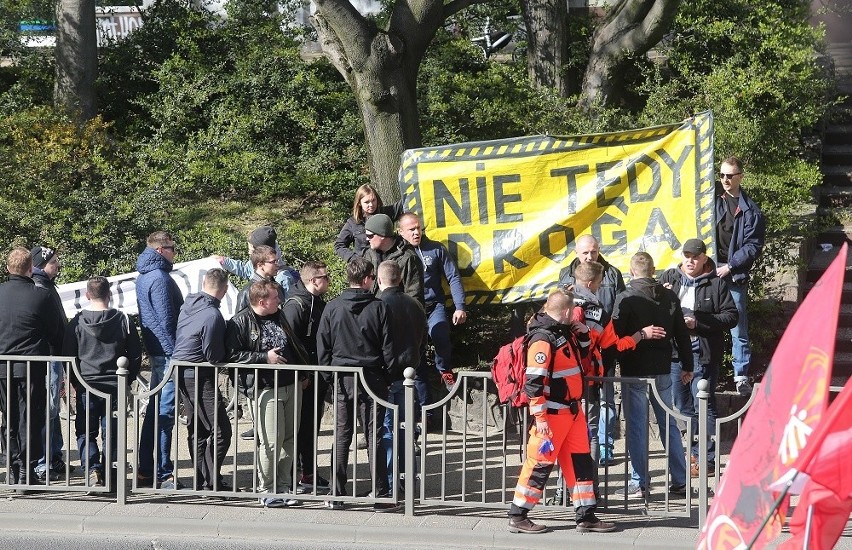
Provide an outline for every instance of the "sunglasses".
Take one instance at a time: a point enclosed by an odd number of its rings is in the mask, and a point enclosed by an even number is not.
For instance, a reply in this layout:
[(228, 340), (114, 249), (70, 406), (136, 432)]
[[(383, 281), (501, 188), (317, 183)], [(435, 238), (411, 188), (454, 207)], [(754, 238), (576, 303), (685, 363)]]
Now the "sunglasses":
[(168, 246), (161, 246), (160, 249), (171, 250), (173, 253), (176, 249), (175, 245), (170, 245)]
[(312, 278), (314, 279), (319, 279), (330, 280), (330, 278), (328, 274), (324, 274), (326, 275), (322, 275), (314, 277)]
[(744, 172), (738, 172), (736, 173), (729, 173), (731, 174), (725, 173), (720, 173), (719, 175), (721, 179), (734, 179), (732, 178), (738, 175), (740, 175)]

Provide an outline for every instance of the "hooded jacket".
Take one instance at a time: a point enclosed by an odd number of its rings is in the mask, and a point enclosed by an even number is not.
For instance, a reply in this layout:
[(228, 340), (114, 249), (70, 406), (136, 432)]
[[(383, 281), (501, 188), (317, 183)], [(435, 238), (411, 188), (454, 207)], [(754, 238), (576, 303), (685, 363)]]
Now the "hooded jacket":
[(285, 319), (296, 337), (302, 344), (305, 349), (312, 364), (318, 365), (317, 346), (317, 330), (321, 316), (327, 304), (322, 296), (315, 296), (307, 290), (300, 279), (291, 289), (287, 299), (281, 308)]
[[(400, 286), (404, 293), (414, 298), (425, 308), (424, 279), (423, 264), (411, 245), (400, 236), (396, 236), (394, 244), (388, 251), (384, 252), (371, 248), (366, 251), (364, 257), (372, 263), (376, 274), (380, 264), (384, 261), (393, 261), (398, 264), (402, 272), (402, 276)], [(373, 284), (372, 290), (373, 294), (378, 294), (378, 283), (376, 279)]]
[[(223, 363), (226, 357), (225, 344), (225, 321), (219, 309), (221, 301), (204, 292), (189, 294), (181, 308), (177, 323), (175, 348), (172, 357), (176, 360), (198, 363)], [(215, 369), (199, 366), (198, 373), (200, 379), (213, 377)], [(185, 367), (181, 369), (181, 375), (185, 378), (195, 378), (195, 369)]]
[(317, 333), (317, 351), (320, 365), (339, 366), (352, 366), (381, 371), (385, 376), (396, 367), (396, 363), (389, 316), (386, 304), (374, 296), (370, 290), (350, 287), (344, 290), (339, 296), (328, 303), (321, 318)]
[(122, 356), (129, 360), (127, 382), (133, 382), (140, 371), (142, 358), (142, 346), (135, 326), (125, 314), (115, 308), (105, 310), (82, 310), (67, 325), (62, 354), (77, 358), (79, 370), (82, 378), (86, 383), (96, 388), (109, 391), (117, 388), (117, 359)]
[[(679, 298), (686, 285), (692, 284), (695, 288), (695, 301), (694, 316), (696, 320), (696, 327), (689, 333), (698, 336), (699, 348), (699, 362), (717, 368), (723, 364), (725, 346), (724, 341), (725, 332), (737, 324), (739, 314), (726, 282), (716, 275), (716, 264), (708, 257), (704, 273), (694, 279), (690, 279), (682, 270), (682, 265), (667, 270), (659, 277), (662, 284), (671, 284), (671, 290)], [(676, 349), (673, 358), (677, 360), (683, 357)]]
[[(0, 284), (0, 355), (51, 355), (52, 350), (61, 350), (65, 323), (56, 313), (52, 297), (43, 289), (37, 288), (30, 277), (10, 274), (7, 282)], [(25, 378), (27, 373), (26, 362), (12, 362), (10, 375), (14, 378)], [(33, 362), (31, 370), (32, 379), (37, 380), (45, 375), (46, 364)], [(6, 363), (0, 366), (0, 378), (5, 379), (7, 375)]]
[(172, 356), (174, 349), (178, 314), (183, 301), (182, 295), (177, 285), (169, 274), (173, 268), (173, 264), (155, 250), (147, 246), (137, 260), (137, 270), (139, 274), (136, 281), (136, 293), (143, 343), (150, 356)]
[(633, 335), (648, 325), (662, 326), (665, 330), (668, 338), (658, 339), (643, 339), (637, 342), (635, 350), (621, 352), (619, 359), (622, 377), (645, 377), (671, 373), (672, 345), (684, 356), (683, 370), (691, 372), (693, 368), (690, 339), (677, 296), (659, 282), (651, 278), (634, 278), (616, 300), (612, 318), (612, 323), (616, 333), (620, 337)]

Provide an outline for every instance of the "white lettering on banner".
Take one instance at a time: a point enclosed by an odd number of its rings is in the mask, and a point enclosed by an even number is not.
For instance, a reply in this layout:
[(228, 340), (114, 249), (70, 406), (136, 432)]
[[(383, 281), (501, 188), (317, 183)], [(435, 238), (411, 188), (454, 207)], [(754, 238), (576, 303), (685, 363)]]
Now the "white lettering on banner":
[[(176, 264), (170, 275), (177, 284), (183, 296), (201, 291), (203, 279), (208, 270), (221, 267), (217, 261), (210, 257), (202, 259)], [(112, 295), (111, 307), (118, 309), (129, 315), (138, 315), (138, 309), (136, 297), (135, 284), (139, 272), (133, 272), (106, 278), (109, 282)], [(87, 307), (89, 303), (85, 296), (87, 281), (80, 281), (57, 286), (67, 318), (73, 318), (77, 312)], [(227, 293), (221, 302), (220, 309), (225, 319), (229, 319), (234, 315), (238, 291), (229, 281)]]

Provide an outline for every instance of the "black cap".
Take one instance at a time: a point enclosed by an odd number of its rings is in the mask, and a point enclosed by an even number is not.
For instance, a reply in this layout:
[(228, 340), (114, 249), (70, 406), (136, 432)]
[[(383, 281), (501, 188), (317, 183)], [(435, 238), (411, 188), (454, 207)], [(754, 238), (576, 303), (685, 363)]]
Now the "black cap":
[(42, 246), (36, 246), (30, 251), (32, 256), (33, 264), (33, 268), (43, 268), (52, 258), (55, 254), (54, 250), (50, 248)]
[(270, 226), (263, 226), (254, 230), (249, 236), (248, 241), (251, 245), (255, 246), (266, 245), (274, 248), (276, 246), (277, 234), (274, 228)]
[(705, 243), (701, 240), (696, 238), (688, 239), (683, 246), (682, 251), (685, 253), (690, 253), (695, 255), (704, 253), (706, 255), (706, 247)]

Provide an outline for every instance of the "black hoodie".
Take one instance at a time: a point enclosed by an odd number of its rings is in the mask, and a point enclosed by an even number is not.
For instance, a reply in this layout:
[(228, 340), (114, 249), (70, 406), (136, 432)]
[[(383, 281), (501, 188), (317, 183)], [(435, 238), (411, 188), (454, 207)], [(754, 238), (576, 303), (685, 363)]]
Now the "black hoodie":
[(84, 310), (79, 312), (67, 326), (63, 346), (63, 355), (77, 357), (80, 373), (85, 382), (97, 389), (110, 390), (117, 388), (117, 359), (124, 355), (129, 361), (128, 383), (135, 379), (141, 367), (142, 351), (141, 342), (135, 326), (125, 314), (115, 309), (105, 310)]
[(326, 303), (322, 296), (315, 296), (307, 290), (300, 279), (291, 287), (287, 298), (281, 307), (285, 319), (295, 335), (301, 342), (308, 354), (312, 364), (318, 364), (316, 332)]
[(317, 333), (317, 347), (319, 364), (333, 366), (358, 366), (386, 372), (395, 369), (395, 359), (387, 306), (369, 290), (358, 288), (347, 288), (339, 296), (328, 303), (321, 318)]
[(627, 285), (626, 290), (617, 296), (612, 317), (613, 327), (619, 337), (632, 335), (649, 325), (661, 326), (665, 329), (667, 337), (663, 339), (644, 339), (639, 341), (635, 350), (625, 351), (620, 356), (621, 376), (642, 377), (654, 376), (671, 372), (672, 345), (674, 344), (686, 359), (683, 363), (683, 370), (693, 372), (693, 364), (689, 334), (683, 316), (678, 298), (674, 293), (652, 278), (635, 278)]

